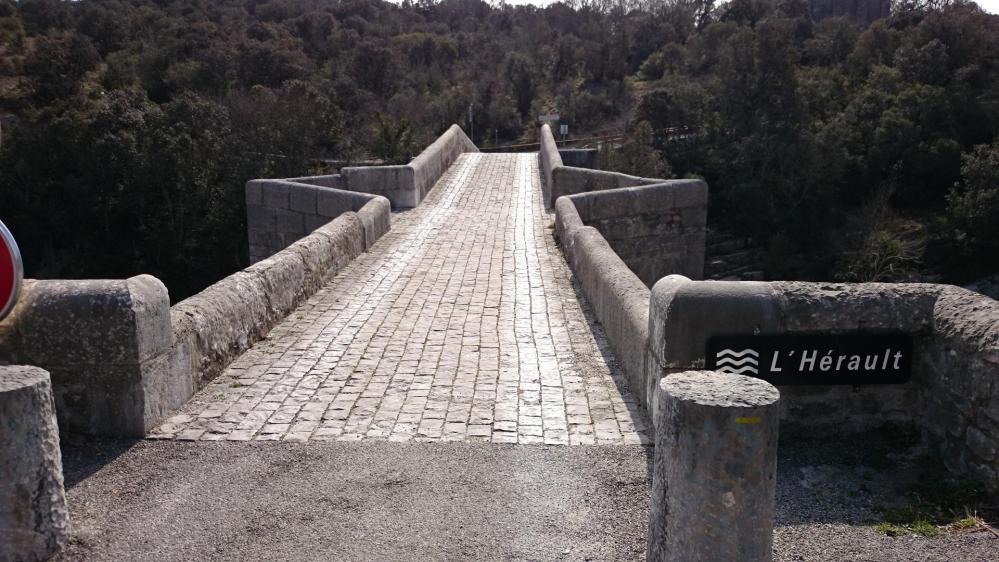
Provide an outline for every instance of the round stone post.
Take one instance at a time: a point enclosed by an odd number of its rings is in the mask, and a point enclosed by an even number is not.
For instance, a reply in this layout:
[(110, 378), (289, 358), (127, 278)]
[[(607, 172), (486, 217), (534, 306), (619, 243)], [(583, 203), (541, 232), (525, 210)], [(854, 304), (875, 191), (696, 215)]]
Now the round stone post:
[(37, 367), (15, 366), (0, 366), (0, 560), (34, 561), (47, 559), (67, 543), (68, 535), (68, 520), (64, 489), (58, 431), (49, 373)]
[(669, 375), (660, 381), (657, 394), (656, 439), (648, 546), (648, 561), (702, 561), (737, 560), (746, 562), (771, 560), (772, 554), (772, 536), (774, 511), (779, 392), (774, 386), (762, 380), (744, 376), (704, 371), (694, 371)]

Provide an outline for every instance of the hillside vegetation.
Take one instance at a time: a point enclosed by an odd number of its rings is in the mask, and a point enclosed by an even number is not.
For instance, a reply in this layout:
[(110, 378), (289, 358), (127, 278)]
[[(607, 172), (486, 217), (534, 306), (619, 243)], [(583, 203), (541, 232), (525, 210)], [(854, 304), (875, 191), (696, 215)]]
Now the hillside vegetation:
[(936, 275), (951, 281), (999, 271), (999, 147), (999, 22), (970, 3), (933, 8), (904, 4), (893, 17), (864, 30), (842, 19), (812, 23), (801, 1), (672, 2), (555, 4), (546, 8), (494, 6), (475, 0), (391, 4), (373, 0), (79, 0), (0, 0), (0, 216), (17, 234), (31, 277), (121, 277), (147, 271), (163, 279), (177, 300), (246, 265), (243, 185), (249, 178), (299, 175), (324, 168), (321, 160), (404, 162), (454, 121), (471, 131), (466, 115), (474, 114), (474, 141), (482, 147), (534, 138), (537, 113), (557, 111), (576, 135), (627, 127), (630, 139), (607, 165), (632, 171), (704, 176), (712, 186), (712, 221), (753, 238), (767, 250), (769, 271), (776, 277), (900, 280)]

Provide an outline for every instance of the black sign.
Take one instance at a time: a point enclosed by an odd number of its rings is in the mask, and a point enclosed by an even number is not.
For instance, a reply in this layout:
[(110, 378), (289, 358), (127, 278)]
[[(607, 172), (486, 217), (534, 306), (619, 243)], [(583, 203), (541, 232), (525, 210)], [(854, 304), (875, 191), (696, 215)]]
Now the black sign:
[(907, 382), (911, 376), (913, 345), (909, 334), (884, 334), (805, 335), (801, 334), (761, 335), (722, 335), (709, 338), (706, 353), (706, 369), (746, 375), (763, 379), (776, 385), (851, 385), (896, 384)]

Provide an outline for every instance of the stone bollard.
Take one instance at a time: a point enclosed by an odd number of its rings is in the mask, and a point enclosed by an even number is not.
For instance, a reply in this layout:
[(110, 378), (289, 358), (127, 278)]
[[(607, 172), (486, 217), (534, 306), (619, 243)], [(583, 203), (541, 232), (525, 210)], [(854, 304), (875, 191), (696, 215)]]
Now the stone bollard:
[(40, 368), (23, 366), (0, 366), (0, 561), (22, 561), (45, 560), (65, 545), (68, 539), (68, 518), (64, 489), (58, 431), (49, 374)]
[(735, 560), (746, 562), (770, 560), (772, 555), (779, 392), (774, 386), (762, 380), (744, 376), (703, 371), (693, 371), (669, 375), (659, 382), (657, 397), (655, 459), (647, 557), (651, 561), (711, 561)]

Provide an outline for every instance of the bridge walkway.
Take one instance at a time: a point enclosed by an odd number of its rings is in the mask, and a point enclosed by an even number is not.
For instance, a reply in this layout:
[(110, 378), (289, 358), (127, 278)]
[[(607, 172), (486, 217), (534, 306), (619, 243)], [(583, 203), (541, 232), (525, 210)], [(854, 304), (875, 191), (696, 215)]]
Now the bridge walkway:
[(595, 323), (552, 236), (553, 216), (544, 207), (536, 154), (477, 154), (466, 154), (455, 162), (417, 209), (395, 214), (391, 231), (233, 363), (218, 379), (196, 395), (182, 411), (168, 419), (149, 437), (185, 440), (305, 440), (477, 441), (532, 444), (635, 444), (648, 442), (642, 419), (600, 328)]

